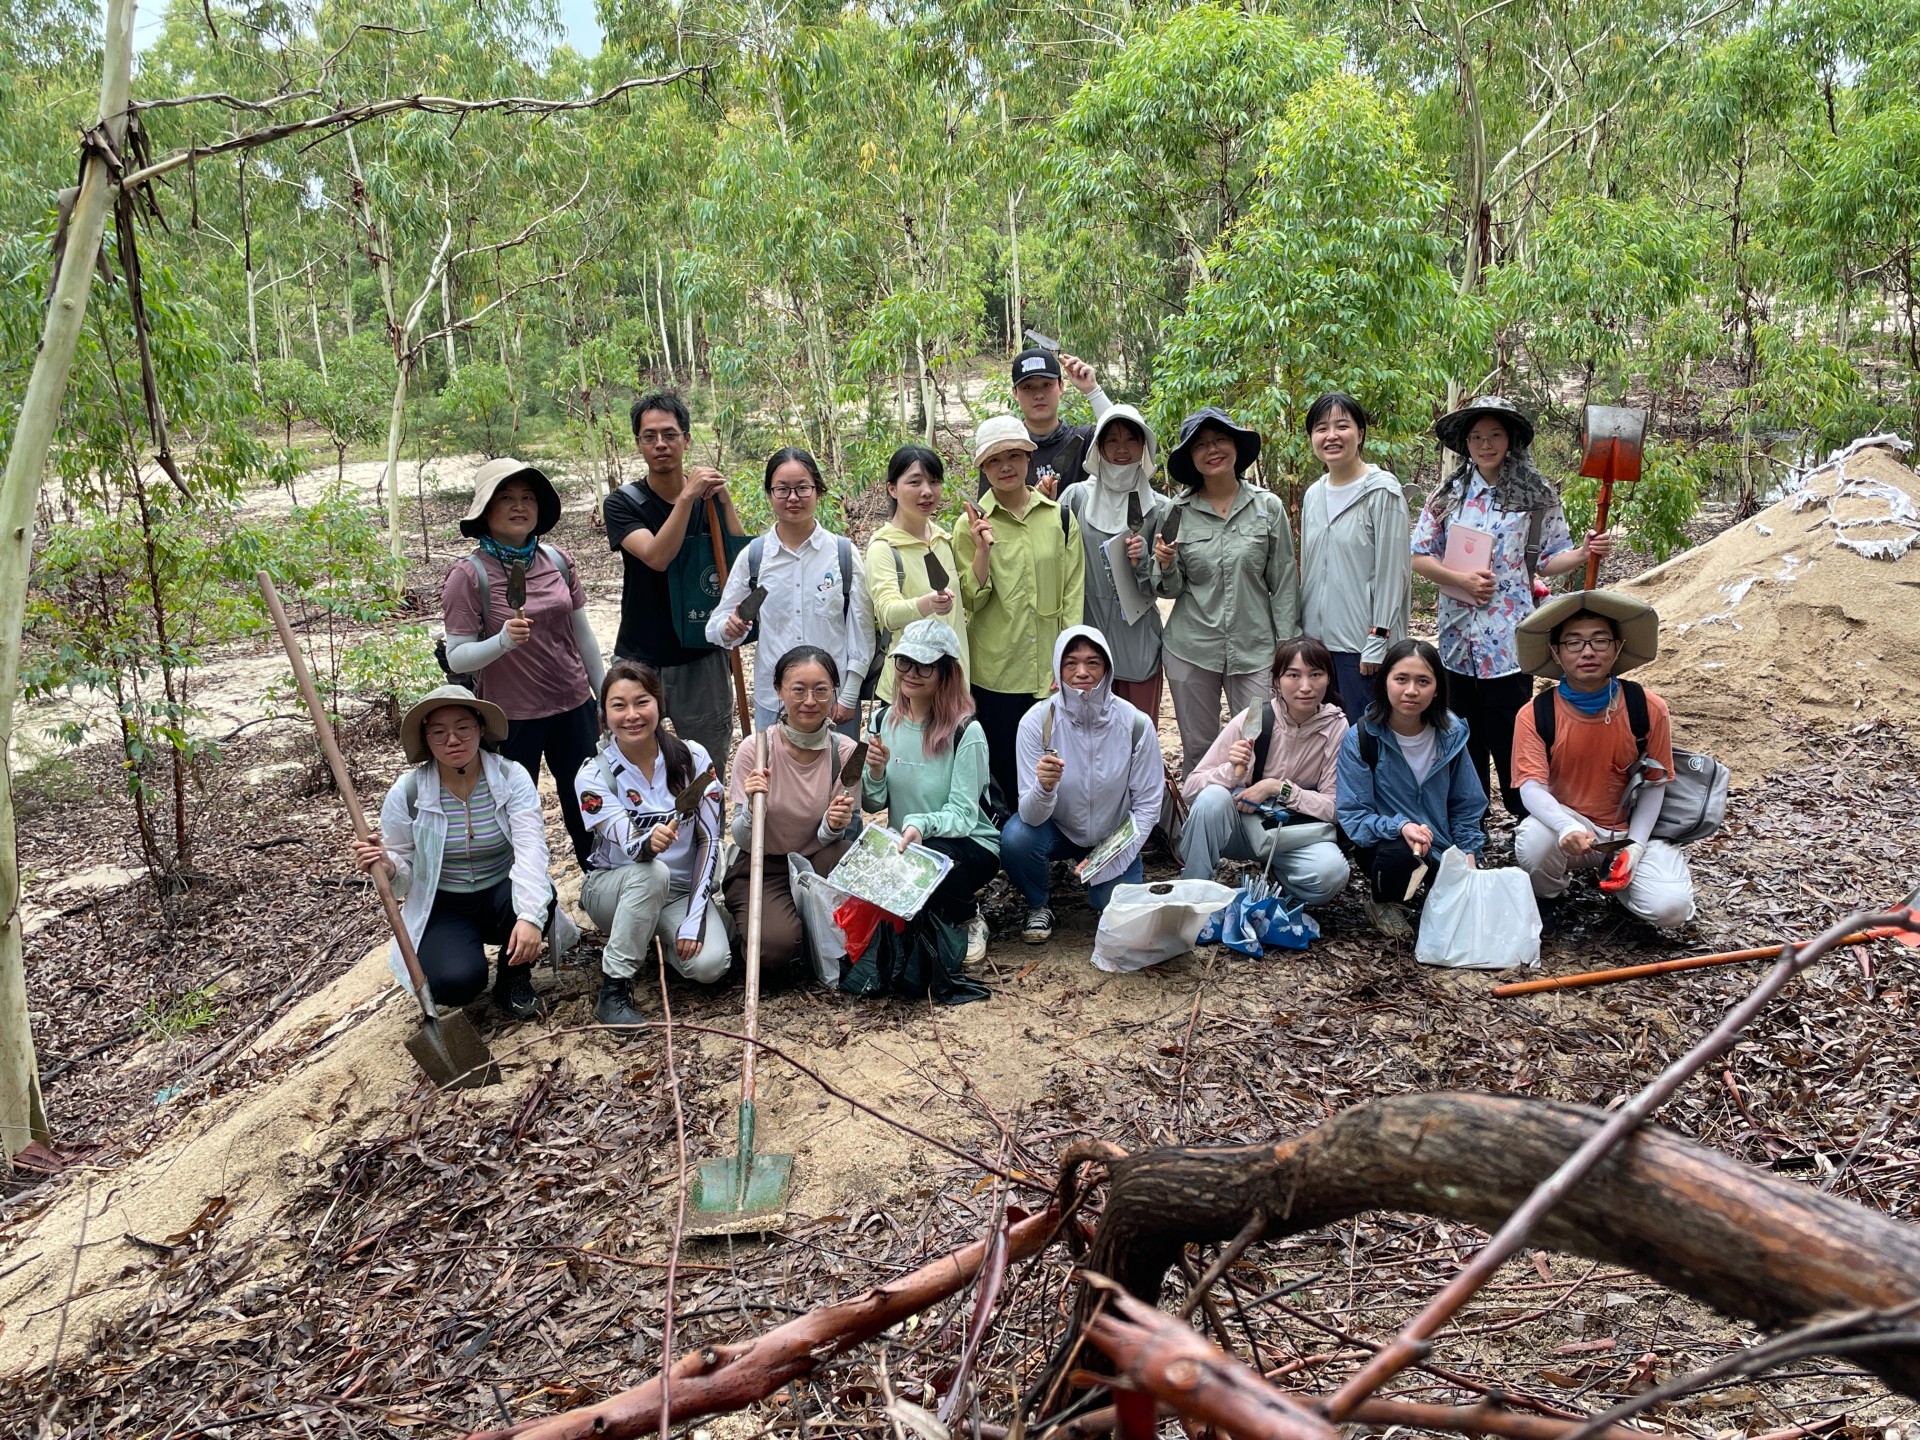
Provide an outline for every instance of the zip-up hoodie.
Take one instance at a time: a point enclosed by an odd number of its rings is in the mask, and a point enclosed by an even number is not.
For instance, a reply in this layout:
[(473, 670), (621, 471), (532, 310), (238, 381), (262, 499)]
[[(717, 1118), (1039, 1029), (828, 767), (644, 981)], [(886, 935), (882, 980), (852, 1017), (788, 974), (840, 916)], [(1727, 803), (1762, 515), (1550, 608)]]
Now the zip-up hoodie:
[[(1087, 881), (1097, 885), (1123, 873), (1131, 865), (1159, 817), (1164, 790), (1164, 764), (1153, 725), (1139, 710), (1112, 694), (1111, 650), (1099, 629), (1073, 625), (1056, 640), (1053, 664), (1057, 692), (1032, 707), (1021, 720), (1017, 738), (1018, 814), (1027, 825), (1038, 826), (1051, 820), (1070, 843), (1090, 849), (1108, 838), (1132, 815), (1136, 840)], [(1069, 647), (1080, 638), (1091, 639), (1109, 659), (1109, 672), (1092, 690), (1083, 694), (1067, 686), (1061, 678), (1062, 661)], [(1051, 793), (1040, 789), (1036, 776), (1044, 739), (1064, 765), (1062, 777)]]
[[(931, 551), (945, 568), (955, 603), (951, 612), (941, 618), (954, 630), (959, 642), (959, 660), (963, 679), (970, 677), (970, 657), (967, 620), (960, 584), (960, 567), (946, 530), (936, 523), (929, 523), (927, 541), (922, 541), (889, 519), (876, 529), (866, 548), (864, 570), (876, 625), (896, 637), (921, 614), (915, 601), (934, 590), (927, 577), (926, 558)], [(890, 703), (895, 695), (896, 675), (890, 657), (876, 650), (872, 663), (881, 667), (877, 695)]]
[[(1375, 846), (1398, 837), (1402, 826), (1410, 822), (1426, 825), (1433, 832), (1435, 853), (1455, 846), (1477, 859), (1486, 843), (1481, 821), (1487, 797), (1470, 764), (1457, 763), (1467, 744), (1468, 724), (1451, 715), (1449, 726), (1439, 731), (1434, 765), (1424, 782), (1417, 784), (1397, 742), (1388, 729), (1366, 718), (1347, 732), (1339, 751), (1337, 816), (1340, 827), (1359, 846)], [(1361, 757), (1358, 741), (1363, 730), (1373, 733), (1377, 744), (1377, 763), (1370, 768)]]
[(1257, 779), (1287, 779), (1297, 787), (1289, 810), (1329, 823), (1336, 819), (1337, 757), (1349, 724), (1340, 706), (1324, 702), (1306, 724), (1294, 724), (1284, 703), (1276, 697), (1266, 702), (1273, 715), (1264, 774), (1237, 781), (1227, 753), (1239, 739), (1256, 740), (1260, 726), (1258, 712), (1236, 716), (1216, 739), (1184, 783), (1181, 793), (1191, 801), (1209, 785), (1218, 784), (1234, 790)]
[[(1161, 672), (1163, 624), (1157, 604), (1152, 603), (1152, 541), (1172, 503), (1152, 490), (1150, 480), (1156, 460), (1155, 438), (1144, 418), (1132, 406), (1118, 405), (1109, 408), (1096, 424), (1086, 457), (1087, 478), (1062, 492), (1059, 503), (1076, 517), (1085, 549), (1083, 604), (1085, 623), (1101, 630), (1110, 642), (1115, 677), (1134, 682), (1151, 680)], [(1136, 589), (1148, 598), (1148, 608), (1133, 625), (1128, 623), (1116, 589), (1116, 581), (1104, 546), (1125, 526), (1125, 502), (1101, 504), (1101, 483), (1107, 468), (1098, 448), (1101, 432), (1114, 421), (1123, 419), (1140, 429), (1145, 437), (1142, 477), (1135, 488), (1143, 503), (1141, 560), (1132, 568)]]
[(1331, 651), (1358, 654), (1363, 663), (1380, 664), (1391, 641), (1406, 637), (1411, 599), (1410, 517), (1401, 485), (1392, 473), (1376, 467), (1352, 483), (1359, 491), (1335, 519), (1327, 521), (1331, 482), (1325, 474), (1308, 489), (1301, 508), (1300, 572), (1303, 632), (1318, 637)]

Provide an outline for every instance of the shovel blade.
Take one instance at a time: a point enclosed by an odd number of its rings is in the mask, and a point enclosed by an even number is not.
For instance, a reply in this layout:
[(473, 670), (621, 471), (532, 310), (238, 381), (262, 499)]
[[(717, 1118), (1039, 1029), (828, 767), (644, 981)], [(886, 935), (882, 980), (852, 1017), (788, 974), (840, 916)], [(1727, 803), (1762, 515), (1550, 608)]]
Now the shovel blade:
[(792, 1156), (783, 1154), (761, 1154), (709, 1160), (699, 1164), (691, 1191), (685, 1233), (696, 1236), (768, 1232), (784, 1224), (792, 1171)]
[(406, 1040), (406, 1047), (422, 1071), (441, 1089), (476, 1088), (498, 1084), (501, 1079), (501, 1072), (489, 1049), (465, 1015), (455, 1011), (433, 1018), (423, 1018), (422, 1023)]

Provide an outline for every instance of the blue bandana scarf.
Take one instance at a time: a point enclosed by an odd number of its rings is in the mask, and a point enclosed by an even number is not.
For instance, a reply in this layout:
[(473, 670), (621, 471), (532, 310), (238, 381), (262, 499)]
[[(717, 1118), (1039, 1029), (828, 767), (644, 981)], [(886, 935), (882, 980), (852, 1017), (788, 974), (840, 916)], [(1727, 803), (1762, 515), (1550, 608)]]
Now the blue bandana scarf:
[(517, 561), (530, 567), (538, 547), (538, 537), (530, 537), (526, 544), (520, 547), (509, 547), (496, 540), (490, 535), (482, 535), (479, 540), (481, 550), (499, 561), (503, 567)]
[(1578, 712), (1591, 718), (1596, 718), (1604, 714), (1617, 692), (1619, 683), (1616, 679), (1610, 678), (1606, 686), (1595, 692), (1580, 692), (1570, 687), (1564, 679), (1559, 683), (1558, 690), (1561, 697)]

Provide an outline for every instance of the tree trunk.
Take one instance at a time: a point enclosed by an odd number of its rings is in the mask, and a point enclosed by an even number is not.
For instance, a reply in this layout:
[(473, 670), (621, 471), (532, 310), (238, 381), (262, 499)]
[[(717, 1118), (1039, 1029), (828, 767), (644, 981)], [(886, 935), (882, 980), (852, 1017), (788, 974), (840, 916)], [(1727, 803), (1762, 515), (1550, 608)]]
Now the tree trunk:
[[(396, 361), (396, 379), (389, 417), (384, 478), (390, 552), (397, 563), (403, 560), (400, 526), (400, 498), (397, 481), (406, 392), (412, 363), (409, 355), (404, 354)], [(396, 591), (404, 591), (404, 577), (396, 576)]]
[(250, 211), (247, 196), (247, 162), (244, 153), (238, 163), (238, 178), (242, 240), (241, 246), (247, 309), (248, 354), (253, 388), (258, 396), (263, 393), (260, 363), (257, 310), (257, 291), (251, 246)]
[[(1493, 1230), (1601, 1124), (1605, 1116), (1585, 1107), (1481, 1094), (1402, 1095), (1357, 1106), (1316, 1130), (1276, 1143), (1220, 1149), (1160, 1149), (1109, 1161), (1110, 1188), (1087, 1264), (1152, 1304), (1185, 1244), (1233, 1239), (1258, 1212), (1267, 1217), (1260, 1239), (1280, 1239), (1375, 1209), (1433, 1215)], [(1534, 1237), (1542, 1247), (1628, 1267), (1727, 1314), (1773, 1329), (1800, 1324), (1822, 1312), (1898, 1306), (1920, 1293), (1920, 1231), (1862, 1207), (1758, 1170), (1666, 1131), (1648, 1127), (1600, 1164), (1540, 1225)], [(1920, 1396), (1920, 1352), (1890, 1348), (1861, 1354), (1858, 1361), (1903, 1395)], [(1072, 1200), (1074, 1170), (1090, 1156), (1069, 1151), (1063, 1170), (1062, 1204)]]
[[(81, 180), (69, 224), (67, 246), (12, 439), (0, 495), (0, 748), (11, 743), (28, 578), (39, 489), (84, 317), (112, 188), (109, 169), (99, 154), (84, 152)], [(10, 768), (0, 763), (0, 1146), (9, 1160), (31, 1141), (49, 1139), (27, 1010), (20, 910), (20, 884)], [(133, 49), (134, 0), (107, 0), (99, 119), (116, 154), (124, 143)]]
[(313, 263), (309, 261), (305, 274), (305, 280), (318, 370), (324, 383), (330, 383), (328, 372), (325, 347), (319, 317), (313, 274)]
[(658, 323), (661, 345), (661, 361), (667, 375), (669, 389), (677, 384), (668, 330), (664, 297), (664, 252), (656, 252), (655, 287), (655, 317)]
[(445, 348), (449, 379), (457, 379), (458, 367), (454, 328), (455, 321), (450, 296), (449, 266), (442, 271), (440, 278), (440, 301), (445, 331)]

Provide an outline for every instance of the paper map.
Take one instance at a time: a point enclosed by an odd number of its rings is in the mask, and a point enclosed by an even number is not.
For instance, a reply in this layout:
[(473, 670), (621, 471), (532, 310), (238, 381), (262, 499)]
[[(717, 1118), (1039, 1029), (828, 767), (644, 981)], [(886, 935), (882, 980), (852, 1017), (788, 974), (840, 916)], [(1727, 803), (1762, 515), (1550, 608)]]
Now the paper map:
[(1118, 829), (1092, 849), (1087, 856), (1075, 866), (1075, 874), (1083, 883), (1087, 882), (1117, 855), (1133, 843), (1137, 836), (1137, 828), (1130, 814)]
[(898, 850), (900, 834), (884, 826), (869, 824), (826, 878), (829, 884), (846, 893), (873, 904), (902, 919), (912, 919), (953, 866), (950, 858), (921, 845), (911, 845), (903, 852)]

